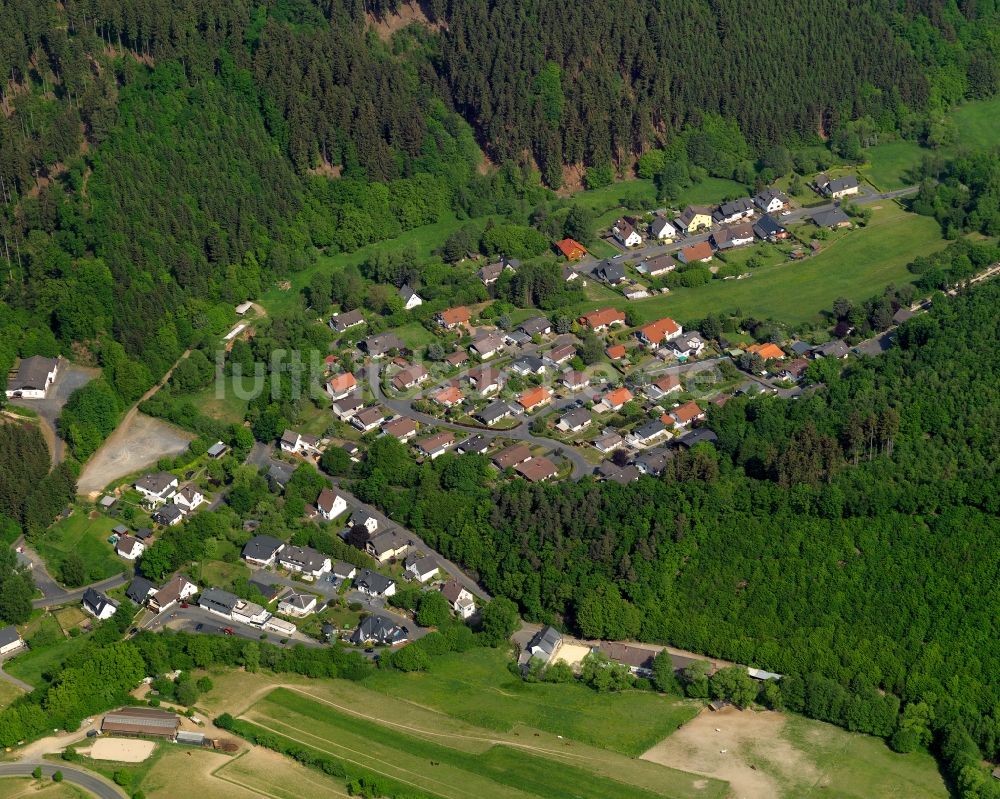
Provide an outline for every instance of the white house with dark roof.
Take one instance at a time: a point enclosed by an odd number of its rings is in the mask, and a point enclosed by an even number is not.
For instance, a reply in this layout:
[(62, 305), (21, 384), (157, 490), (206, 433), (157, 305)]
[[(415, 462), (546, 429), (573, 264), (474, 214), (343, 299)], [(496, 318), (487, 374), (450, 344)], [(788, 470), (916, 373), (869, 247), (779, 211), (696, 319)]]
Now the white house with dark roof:
[(298, 618), (306, 617), (315, 611), (317, 604), (317, 599), (314, 595), (303, 592), (298, 592), (294, 590), (287, 594), (279, 601), (278, 608), (278, 612)]
[(157, 613), (163, 612), (177, 603), (194, 596), (198, 593), (198, 586), (184, 575), (177, 574), (161, 588), (150, 595), (149, 600), (149, 607)]
[(376, 597), (389, 597), (394, 595), (396, 591), (396, 585), (393, 580), (369, 569), (363, 569), (357, 574), (353, 580), (353, 587), (369, 596)]
[(780, 191), (772, 187), (767, 187), (759, 192), (753, 199), (758, 208), (765, 214), (770, 214), (784, 209), (789, 203), (788, 197)]
[(281, 450), (294, 454), (305, 455), (317, 455), (320, 453), (319, 446), (319, 440), (314, 436), (303, 434), (290, 430), (285, 430), (280, 439), (280, 446)]
[(0, 655), (5, 655), (18, 649), (24, 646), (24, 642), (17, 630), (12, 624), (0, 629)]
[(423, 304), (423, 299), (409, 285), (404, 285), (399, 290), (400, 299), (403, 301), (405, 310), (411, 310)]
[(167, 472), (160, 472), (155, 474), (148, 474), (136, 481), (134, 485), (135, 490), (143, 496), (146, 504), (150, 506), (160, 505), (171, 499), (176, 492), (178, 485), (178, 478), (174, 475)]
[(454, 579), (449, 579), (441, 588), (441, 592), (445, 597), (449, 603), (453, 612), (461, 619), (467, 619), (475, 613), (475, 600), (473, 596), (470, 592)]
[(289, 545), (283, 548), (277, 556), (279, 565), (291, 571), (301, 574), (306, 578), (317, 579), (331, 570), (331, 561), (329, 557), (310, 547), (302, 547)]
[(8, 381), (5, 392), (8, 399), (22, 398), (29, 399), (43, 399), (57, 376), (59, 365), (59, 359), (35, 355), (21, 360), (16, 375)]
[(368, 531), (369, 535), (373, 535), (378, 530), (379, 522), (377, 518), (367, 510), (361, 509), (357, 509), (352, 514), (350, 521), (351, 527), (360, 525), (365, 527)]
[(631, 223), (624, 218), (619, 218), (614, 224), (612, 228), (612, 232), (616, 240), (624, 247), (634, 247), (642, 244), (642, 238)]
[(242, 557), (249, 563), (261, 566), (273, 566), (277, 556), (285, 546), (285, 542), (272, 536), (266, 535), (257, 535), (250, 539), (243, 548)]
[(390, 617), (382, 614), (374, 614), (360, 620), (357, 627), (349, 638), (351, 643), (360, 646), (371, 644), (390, 646), (405, 642), (408, 637), (407, 632)]
[(153, 521), (165, 527), (174, 526), (181, 523), (184, 518), (184, 512), (181, 507), (171, 502), (155, 510), (151, 515)]
[(528, 642), (527, 651), (534, 658), (540, 659), (547, 663), (552, 661), (553, 657), (562, 645), (562, 636), (556, 629), (551, 626), (545, 626)]
[(145, 545), (138, 539), (130, 535), (123, 535), (116, 541), (116, 554), (128, 561), (133, 561), (142, 555), (145, 549)]
[(219, 616), (226, 618), (232, 618), (233, 611), (241, 601), (236, 595), (220, 589), (212, 588), (206, 588), (202, 592), (199, 598), (199, 607)]
[(385, 530), (369, 539), (366, 545), (366, 551), (381, 563), (405, 554), (410, 545), (410, 541), (397, 530)]
[(422, 583), (426, 583), (437, 575), (440, 567), (437, 559), (432, 556), (419, 555), (407, 559), (405, 573), (409, 577)]
[(117, 612), (118, 606), (115, 602), (102, 593), (92, 588), (88, 588), (84, 593), (82, 599), (83, 610), (101, 620), (109, 618)]
[(338, 517), (347, 510), (347, 503), (345, 498), (335, 491), (329, 488), (325, 488), (321, 490), (316, 501), (316, 506), (320, 517), (326, 521), (330, 521)]
[(654, 219), (650, 226), (650, 232), (653, 238), (659, 241), (670, 241), (677, 237), (678, 232), (676, 228), (665, 216), (657, 215)]
[(173, 497), (173, 502), (183, 510), (188, 513), (196, 509), (200, 505), (205, 503), (206, 499), (202, 492), (194, 485), (188, 484), (181, 488)]

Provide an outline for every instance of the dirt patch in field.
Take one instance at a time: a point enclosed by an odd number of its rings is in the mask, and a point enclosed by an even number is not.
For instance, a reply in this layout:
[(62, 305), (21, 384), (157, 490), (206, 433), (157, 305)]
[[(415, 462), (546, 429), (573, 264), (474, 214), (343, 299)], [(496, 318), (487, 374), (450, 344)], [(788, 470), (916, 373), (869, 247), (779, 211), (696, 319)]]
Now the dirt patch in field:
[(156, 745), (153, 741), (133, 739), (107, 738), (100, 738), (95, 740), (88, 755), (93, 759), (133, 763), (145, 761), (152, 753)]
[(177, 455), (186, 449), (193, 436), (167, 423), (140, 413), (135, 413), (118, 428), (86, 465), (78, 482), (78, 494), (83, 495), (96, 494), (111, 482), (155, 464), (161, 458)]
[(732, 787), (732, 794), (739, 799), (773, 799), (782, 795), (782, 782), (775, 775), (787, 776), (788, 782), (799, 783), (815, 782), (821, 775), (813, 763), (781, 735), (786, 720), (781, 714), (769, 711), (755, 712), (727, 708), (719, 712), (704, 711), (669, 737), (642, 755), (642, 759), (670, 767), (728, 781)]
[(591, 647), (577, 644), (564, 643), (559, 649), (554, 657), (554, 661), (564, 661), (567, 665), (574, 666), (580, 664), (586, 655), (591, 652)]
[(368, 19), (376, 33), (382, 41), (388, 41), (396, 31), (400, 30), (412, 23), (416, 23), (436, 31), (442, 30), (445, 26), (440, 23), (432, 23), (424, 12), (419, 3), (413, 2), (407, 2), (399, 5), (396, 13), (386, 14), (380, 18), (369, 13)]

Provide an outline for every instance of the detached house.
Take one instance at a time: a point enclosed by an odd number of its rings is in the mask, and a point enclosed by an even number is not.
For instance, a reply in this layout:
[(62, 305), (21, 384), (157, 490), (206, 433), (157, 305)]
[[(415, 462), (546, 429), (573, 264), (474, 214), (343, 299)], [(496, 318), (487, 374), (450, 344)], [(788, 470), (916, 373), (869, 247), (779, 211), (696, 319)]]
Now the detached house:
[(663, 318), (644, 326), (637, 333), (638, 340), (646, 347), (654, 349), (666, 342), (681, 336), (683, 328), (671, 318)]
[(675, 226), (664, 216), (658, 214), (650, 225), (650, 232), (652, 237), (659, 241), (671, 241), (676, 237), (678, 232)]
[(627, 247), (634, 247), (642, 244), (642, 238), (631, 223), (624, 218), (619, 218), (615, 223), (612, 229), (612, 233), (622, 246)]
[(423, 366), (419, 365), (411, 365), (402, 369), (394, 375), (391, 382), (394, 388), (398, 391), (407, 391), (419, 385), (424, 382), (429, 378), (429, 374)]
[(563, 386), (570, 391), (574, 392), (582, 390), (590, 385), (590, 379), (583, 371), (571, 370), (563, 374), (560, 381)]
[(416, 441), (416, 447), (423, 457), (433, 460), (443, 454), (455, 444), (455, 434), (449, 431), (445, 431)]
[(848, 227), (852, 224), (849, 216), (841, 208), (833, 208), (828, 210), (814, 213), (811, 218), (817, 227), (833, 229)]
[(665, 254), (661, 254), (647, 260), (637, 266), (637, 271), (651, 277), (658, 277), (668, 273), (676, 269), (677, 265), (676, 261), (669, 255)]
[(475, 601), (473, 596), (470, 592), (454, 579), (449, 579), (441, 588), (441, 592), (448, 601), (454, 613), (460, 618), (464, 620), (470, 618), (475, 612)]
[(109, 618), (115, 614), (118, 608), (117, 604), (102, 593), (92, 588), (88, 588), (84, 593), (82, 599), (83, 610), (101, 620)]
[(494, 333), (488, 333), (477, 336), (472, 342), (469, 348), (472, 352), (482, 359), (488, 359), (494, 356), (503, 350), (504, 346), (504, 339), (501, 335)]
[(633, 399), (633, 394), (628, 388), (622, 387), (608, 391), (594, 409), (599, 412), (614, 411), (620, 410), (625, 404)]
[(580, 324), (588, 328), (594, 332), (600, 332), (609, 328), (615, 325), (623, 325), (626, 320), (626, 316), (624, 312), (617, 309), (608, 307), (596, 310), (583, 316), (579, 320)]
[(658, 379), (644, 388), (644, 392), (652, 401), (657, 401), (667, 396), (672, 393), (682, 391), (682, 386), (678, 375), (672, 374), (668, 374)]
[(385, 417), (384, 412), (378, 407), (369, 407), (361, 410), (354, 414), (351, 420), (351, 424), (356, 428), (366, 433), (376, 429), (381, 425)]
[(283, 548), (278, 556), (278, 562), (284, 568), (308, 578), (317, 579), (331, 570), (331, 561), (329, 557), (309, 547), (302, 547), (289, 545)]
[(669, 416), (673, 419), (676, 427), (685, 427), (697, 421), (705, 419), (706, 414), (694, 401), (690, 401), (681, 405), (669, 412)]
[(708, 263), (714, 256), (712, 245), (708, 242), (701, 242), (684, 248), (678, 253), (678, 258), (682, 263), (687, 264), (698, 262)]
[(292, 591), (287, 594), (279, 601), (277, 612), (298, 618), (302, 618), (307, 616), (314, 612), (317, 604), (317, 599), (314, 595), (302, 592)]
[(754, 203), (748, 198), (742, 198), (724, 203), (713, 213), (713, 221), (717, 224), (729, 224), (753, 216), (755, 209)]
[(545, 626), (528, 642), (527, 651), (533, 658), (538, 658), (547, 663), (550, 662), (562, 644), (562, 638), (560, 633), (554, 628), (550, 626)]
[(531, 411), (541, 407), (549, 403), (552, 399), (552, 392), (544, 386), (538, 386), (521, 393), (518, 398), (518, 402), (525, 411)]
[(666, 424), (658, 418), (645, 423), (628, 434), (627, 439), (628, 443), (637, 447), (646, 447), (668, 432), (668, 428)]
[(178, 525), (183, 521), (184, 516), (184, 512), (181, 507), (171, 502), (160, 507), (151, 514), (151, 518), (156, 523), (166, 527)]
[(408, 633), (388, 616), (380, 614), (374, 614), (360, 620), (357, 627), (349, 638), (350, 642), (358, 647), (370, 644), (388, 646), (392, 646), (407, 641)]
[(371, 336), (360, 343), (360, 346), (371, 358), (376, 359), (383, 357), (390, 352), (394, 350), (401, 351), (405, 349), (404, 343), (392, 332), (386, 332)]
[(177, 574), (161, 588), (153, 593), (149, 599), (149, 606), (155, 613), (161, 613), (175, 604), (198, 594), (198, 586), (189, 580), (185, 575)]
[(487, 366), (483, 366), (478, 368), (470, 370), (466, 376), (474, 390), (485, 396), (492, 394), (500, 390), (503, 386), (505, 382), (503, 375), (499, 370)]
[(545, 356), (548, 361), (556, 365), (560, 365), (572, 359), (576, 354), (576, 347), (571, 344), (567, 344), (551, 349)]
[(788, 230), (769, 215), (764, 215), (753, 224), (753, 231), (762, 239), (773, 243), (774, 242), (787, 239), (790, 235)]
[(412, 543), (397, 530), (386, 530), (373, 536), (366, 544), (366, 551), (382, 563), (405, 554)]
[(360, 310), (354, 310), (333, 315), (329, 321), (329, 325), (331, 329), (338, 333), (344, 333), (349, 329), (364, 324), (365, 320)]
[(572, 239), (567, 238), (560, 241), (556, 242), (555, 246), (561, 255), (571, 261), (580, 259), (588, 253), (583, 245)]
[(487, 287), (497, 282), (501, 275), (506, 271), (515, 272), (520, 265), (518, 261), (502, 257), (499, 261), (488, 264), (478, 270), (477, 275), (482, 283)]
[(517, 444), (506, 448), (495, 455), (492, 460), (493, 465), (497, 468), (502, 471), (508, 468), (512, 468), (532, 458), (532, 453), (529, 447), (524, 444)]
[(173, 497), (173, 502), (181, 508), (186, 513), (190, 513), (206, 501), (205, 497), (201, 491), (193, 485), (189, 484), (181, 488)]
[(300, 455), (317, 455), (320, 453), (319, 446), (319, 439), (314, 436), (298, 433), (298, 432), (286, 429), (283, 433), (280, 439), (280, 447), (282, 451)]
[(5, 392), (8, 399), (22, 398), (29, 399), (43, 399), (57, 376), (59, 365), (59, 359), (40, 356), (35, 355), (21, 360), (16, 375), (9, 380)]
[(600, 262), (593, 272), (597, 278), (611, 285), (616, 285), (624, 280), (626, 275), (623, 263), (608, 259)]
[(576, 433), (586, 429), (592, 423), (591, 413), (585, 408), (575, 408), (561, 417), (556, 426), (561, 431), (572, 433)]
[(405, 574), (421, 583), (425, 583), (434, 578), (438, 573), (440, 567), (436, 559), (432, 556), (421, 556), (410, 557), (406, 563)]
[(533, 317), (526, 320), (517, 327), (528, 336), (542, 335), (546, 335), (550, 334), (552, 329), (551, 322), (546, 317)]
[(860, 187), (857, 177), (852, 175), (830, 180), (825, 174), (819, 174), (816, 179), (816, 185), (820, 192), (833, 199), (839, 199), (847, 196), (851, 196), (859, 193)]
[(358, 509), (351, 514), (350, 525), (352, 527), (361, 526), (365, 527), (370, 537), (377, 531), (379, 524), (378, 518), (365, 509)]
[(369, 596), (376, 597), (389, 597), (394, 595), (396, 591), (396, 585), (393, 580), (369, 569), (362, 569), (355, 577), (352, 584), (354, 588)]
[(140, 557), (145, 550), (145, 546), (141, 541), (134, 537), (129, 535), (123, 535), (118, 540), (115, 547), (117, 555), (129, 561), (133, 561)]
[(530, 482), (542, 482), (553, 478), (558, 474), (558, 470), (551, 460), (543, 456), (533, 457), (527, 461), (521, 463), (514, 467), (516, 472), (522, 477), (526, 479)]
[(347, 503), (345, 498), (335, 491), (329, 488), (323, 488), (319, 494), (315, 504), (320, 517), (326, 521), (331, 521), (339, 516), (347, 510)]
[(163, 504), (175, 494), (178, 486), (178, 478), (167, 472), (161, 472), (156, 474), (149, 474), (139, 479), (134, 485), (135, 490), (143, 495), (146, 506), (155, 506)]
[(677, 228), (689, 234), (693, 234), (700, 230), (710, 228), (712, 224), (712, 216), (713, 210), (712, 206), (688, 205), (675, 221)]
[(243, 548), (242, 557), (249, 563), (261, 566), (273, 566), (277, 555), (286, 546), (284, 542), (272, 536), (264, 535), (259, 535), (251, 538)]
[(423, 304), (423, 300), (409, 285), (404, 285), (399, 290), (400, 299), (403, 301), (405, 310), (411, 310)]
[(721, 228), (713, 233), (710, 239), (713, 246), (719, 250), (725, 250), (746, 245), (754, 242), (754, 235), (752, 226), (747, 223), (737, 225), (733, 225)]
[(513, 362), (510, 367), (510, 371), (514, 372), (522, 376), (528, 376), (532, 375), (539, 376), (544, 374), (546, 367), (543, 360), (533, 355), (528, 355)]
[(471, 317), (470, 311), (463, 306), (453, 308), (444, 310), (437, 314), (436, 319), (439, 325), (450, 330), (464, 325), (470, 321)]
[(788, 205), (788, 197), (778, 190), (772, 187), (767, 187), (757, 194), (754, 198), (754, 202), (761, 211), (765, 214), (771, 214), (785, 209)]
[(204, 609), (216, 615), (231, 619), (235, 608), (241, 602), (240, 598), (229, 592), (220, 589), (212, 588), (206, 588), (201, 593), (198, 604), (200, 608)]
[(333, 376), (327, 383), (326, 391), (333, 400), (339, 400), (346, 397), (357, 388), (358, 383), (355, 377), (352, 373), (344, 373)]
[(382, 426), (382, 432), (386, 435), (392, 436), (405, 443), (415, 436), (417, 429), (417, 423), (412, 419), (405, 417), (398, 417), (386, 422)]
[(508, 418), (513, 414), (513, 410), (507, 402), (498, 400), (488, 405), (477, 413), (476, 417), (480, 419), (484, 424), (491, 427), (503, 419)]

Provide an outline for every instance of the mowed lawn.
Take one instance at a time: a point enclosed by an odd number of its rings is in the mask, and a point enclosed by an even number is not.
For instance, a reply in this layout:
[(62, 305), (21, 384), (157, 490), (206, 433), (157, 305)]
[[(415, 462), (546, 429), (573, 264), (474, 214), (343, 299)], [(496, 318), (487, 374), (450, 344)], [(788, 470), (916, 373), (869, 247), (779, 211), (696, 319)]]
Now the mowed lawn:
[(95, 512), (94, 519), (84, 510), (77, 508), (69, 518), (57, 522), (40, 535), (32, 537), (31, 543), (45, 561), (49, 571), (58, 578), (61, 564), (69, 553), (77, 552), (83, 560), (89, 582), (98, 581), (122, 572), (125, 568), (125, 562), (116, 556), (113, 546), (107, 542), (111, 531), (120, 522)]
[[(361, 701), (351, 707), (320, 701), (296, 691), (277, 689), (252, 707), (244, 717), (255, 724), (342, 759), (350, 772), (352, 768), (370, 770), (444, 799), (462, 799), (471, 795), (483, 799), (526, 799), (539, 796), (548, 799), (652, 799), (690, 796), (697, 778), (662, 767), (645, 768), (648, 764), (623, 758), (612, 776), (595, 770), (593, 749), (549, 736), (532, 735), (525, 730), (520, 736), (500, 741), (483, 730), (452, 724), (452, 720), (427, 714), (421, 722), (409, 714), (397, 717), (388, 706), (380, 708), (377, 713)], [(725, 785), (711, 780), (698, 795), (724, 796)], [(633, 761), (638, 774), (631, 774)]]
[(6, 708), (14, 701), (24, 694), (22, 690), (16, 686), (6, 681), (0, 681), (0, 710)]
[[(830, 308), (834, 299), (841, 296), (858, 302), (880, 294), (887, 285), (911, 282), (913, 277), (905, 266), (917, 256), (929, 254), (944, 247), (939, 227), (933, 219), (906, 212), (893, 202), (886, 202), (874, 208), (872, 220), (868, 226), (850, 232), (842, 238), (825, 244), (822, 252), (798, 262), (789, 261), (755, 270), (751, 277), (741, 280), (714, 280), (703, 286), (675, 289), (669, 294), (630, 303), (622, 297), (615, 297), (611, 304), (621, 308), (632, 307), (648, 319), (667, 314), (684, 323), (696, 322), (710, 313), (739, 313), (760, 318), (772, 318), (793, 325), (821, 320), (820, 312)], [(581, 314), (600, 306), (601, 302), (588, 302), (577, 309)]]
[(66, 782), (56, 783), (49, 778), (38, 780), (26, 777), (2, 777), (0, 781), (0, 799), (20, 799), (28, 797), (35, 799), (87, 799), (92, 795)]

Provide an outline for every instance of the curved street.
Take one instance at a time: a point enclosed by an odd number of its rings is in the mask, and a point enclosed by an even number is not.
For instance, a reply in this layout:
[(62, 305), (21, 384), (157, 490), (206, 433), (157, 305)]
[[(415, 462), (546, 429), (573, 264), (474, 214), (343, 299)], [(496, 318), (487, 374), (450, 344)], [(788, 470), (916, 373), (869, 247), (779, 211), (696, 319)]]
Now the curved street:
[(31, 563), (31, 575), (37, 588), (42, 592), (43, 596), (32, 601), (33, 609), (40, 609), (82, 600), (84, 592), (90, 588), (100, 591), (107, 591), (126, 584), (130, 578), (126, 573), (119, 574), (91, 584), (72, 589), (68, 589), (60, 585), (47, 570), (44, 560), (32, 549), (28, 546), (22, 535), (14, 544), (15, 549)]
[(101, 799), (121, 799), (126, 796), (117, 786), (90, 772), (68, 765), (56, 765), (43, 761), (20, 761), (22, 762), (0, 764), (0, 777), (10, 777), (14, 776), (31, 777), (35, 768), (39, 766), (44, 777), (50, 779), (57, 770), (62, 773), (64, 781), (80, 788)]

